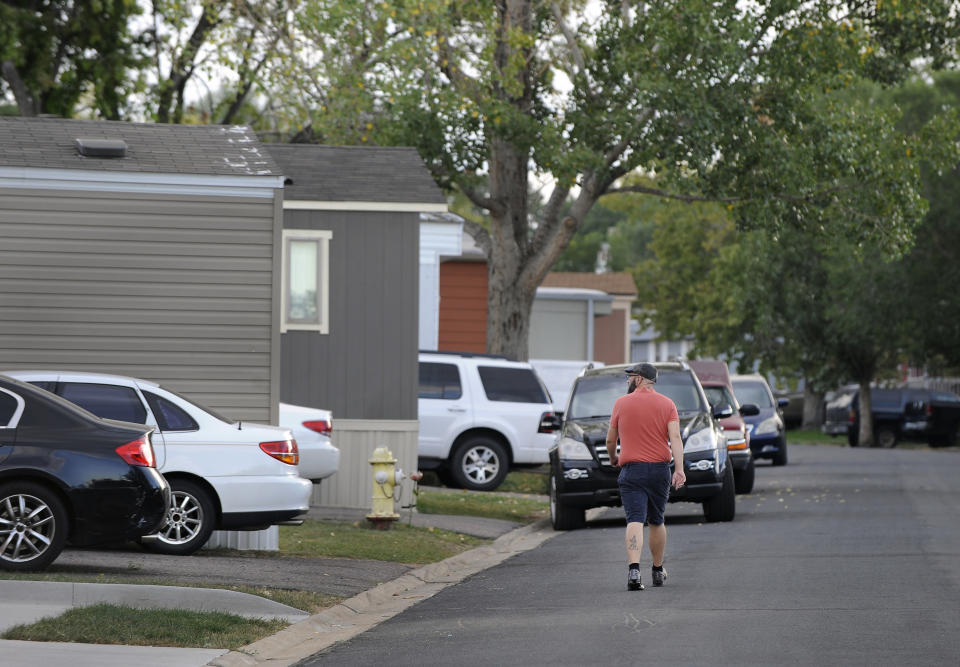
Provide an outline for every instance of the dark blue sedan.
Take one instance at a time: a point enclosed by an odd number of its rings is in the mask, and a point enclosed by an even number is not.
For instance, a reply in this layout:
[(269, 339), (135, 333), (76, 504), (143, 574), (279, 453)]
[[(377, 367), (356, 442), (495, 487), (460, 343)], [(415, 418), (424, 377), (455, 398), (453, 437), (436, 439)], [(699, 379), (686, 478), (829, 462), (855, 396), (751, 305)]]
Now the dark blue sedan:
[(136, 539), (155, 532), (164, 519), (171, 488), (156, 468), (150, 427), (99, 418), (69, 402), (43, 390), (5, 376), (0, 376), (0, 569), (19, 571), (42, 570), (55, 560), (67, 543), (80, 546)]
[(751, 416), (744, 416), (749, 434), (750, 446), (754, 459), (766, 458), (771, 460), (774, 466), (787, 465), (787, 447), (784, 420), (780, 409), (788, 403), (787, 399), (776, 400), (764, 376), (756, 374), (750, 375), (734, 375), (731, 379), (736, 399), (742, 404), (755, 404), (759, 409), (759, 414)]

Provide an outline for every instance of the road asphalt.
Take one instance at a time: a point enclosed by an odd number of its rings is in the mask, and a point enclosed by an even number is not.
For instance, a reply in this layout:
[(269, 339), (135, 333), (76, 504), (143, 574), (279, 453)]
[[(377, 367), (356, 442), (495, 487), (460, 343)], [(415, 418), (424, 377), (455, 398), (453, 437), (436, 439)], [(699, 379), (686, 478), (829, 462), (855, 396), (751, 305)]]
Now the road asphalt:
[[(555, 535), (546, 519), (528, 526), (501, 520), (413, 513), (412, 523), (493, 539), (493, 543), (423, 567), (377, 561), (341, 559), (264, 558), (204, 552), (188, 559), (128, 549), (97, 550), (75, 549), (64, 551), (48, 572), (122, 574), (127, 581), (173, 579), (200, 585), (244, 585), (290, 588), (293, 580), (297, 589), (352, 597), (315, 615), (260, 597), (229, 590), (141, 584), (107, 584), (0, 580), (0, 632), (16, 625), (59, 615), (73, 607), (104, 602), (140, 607), (173, 608), (207, 611), (223, 611), (253, 618), (282, 618), (292, 623), (285, 630), (238, 650), (150, 647), (0, 640), (1, 663), (25, 667), (40, 667), (69, 663), (74, 667), (109, 667), (135, 664), (139, 667), (275, 665), (291, 665), (335, 643), (365, 631), (464, 578), (498, 564), (516, 554), (536, 547)], [(363, 517), (363, 511), (312, 508), (308, 518), (347, 520)]]

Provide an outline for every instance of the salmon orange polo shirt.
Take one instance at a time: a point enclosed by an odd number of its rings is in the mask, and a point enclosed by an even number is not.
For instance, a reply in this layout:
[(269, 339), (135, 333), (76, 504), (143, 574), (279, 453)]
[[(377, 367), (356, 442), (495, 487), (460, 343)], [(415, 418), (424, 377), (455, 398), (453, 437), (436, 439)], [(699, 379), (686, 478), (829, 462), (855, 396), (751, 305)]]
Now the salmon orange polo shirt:
[(670, 462), (672, 455), (669, 442), (668, 425), (670, 421), (679, 421), (677, 408), (671, 399), (650, 389), (645, 388), (636, 390), (617, 399), (614, 405), (611, 418), (611, 425), (617, 428), (620, 441), (619, 464), (623, 465), (630, 462)]

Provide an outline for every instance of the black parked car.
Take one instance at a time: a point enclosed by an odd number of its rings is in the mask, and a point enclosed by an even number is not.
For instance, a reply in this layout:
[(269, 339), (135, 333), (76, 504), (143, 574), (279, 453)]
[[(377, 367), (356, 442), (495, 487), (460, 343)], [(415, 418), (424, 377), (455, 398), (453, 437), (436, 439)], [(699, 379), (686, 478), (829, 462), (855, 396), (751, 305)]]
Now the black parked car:
[(170, 487), (155, 466), (150, 427), (99, 418), (69, 402), (43, 390), (5, 376), (0, 376), (0, 570), (41, 570), (55, 560), (67, 542), (76, 545), (90, 545), (135, 539), (155, 532), (163, 522), (170, 497)]
[[(618, 483), (619, 468), (610, 465), (605, 442), (614, 401), (626, 392), (627, 380), (624, 370), (627, 364), (588, 370), (577, 379), (572, 389), (560, 436), (550, 452), (550, 510), (553, 527), (559, 531), (581, 527), (585, 520), (585, 510), (592, 507), (621, 505)], [(733, 470), (727, 451), (726, 439), (719, 420), (732, 415), (732, 407), (725, 405), (712, 410), (696, 376), (686, 363), (655, 363), (659, 376), (654, 390), (671, 398), (677, 406), (684, 449), (684, 464), (687, 483), (679, 489), (671, 489), (670, 502), (684, 501), (701, 503), (707, 521), (732, 521), (735, 514), (735, 488)]]
[[(932, 446), (949, 446), (957, 444), (960, 431), (960, 397), (953, 393), (924, 389), (891, 389), (871, 388), (874, 439), (877, 446), (885, 448), (894, 447), (899, 440), (915, 440), (927, 442)], [(859, 446), (860, 420), (859, 391), (842, 392), (826, 406), (826, 420), (823, 427), (824, 432), (834, 435), (846, 435), (851, 446)]]

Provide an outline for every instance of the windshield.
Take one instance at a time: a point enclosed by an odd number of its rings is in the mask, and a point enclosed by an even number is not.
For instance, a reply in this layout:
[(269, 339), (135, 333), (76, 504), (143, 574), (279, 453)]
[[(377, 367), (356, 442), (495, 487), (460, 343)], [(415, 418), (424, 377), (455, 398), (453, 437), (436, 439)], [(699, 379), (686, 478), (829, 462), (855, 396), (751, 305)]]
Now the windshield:
[(757, 381), (733, 381), (735, 396), (741, 405), (753, 404), (761, 408), (770, 408), (774, 407), (771, 396), (765, 385)]
[(726, 387), (718, 386), (704, 386), (703, 389), (712, 408), (724, 404), (728, 405), (733, 408), (736, 408), (736, 403), (729, 391)]
[[(568, 419), (583, 419), (593, 417), (609, 417), (615, 400), (626, 393), (627, 379), (625, 375), (594, 375), (579, 378), (571, 398)], [(655, 390), (673, 400), (679, 412), (705, 411), (706, 407), (701, 400), (701, 396), (691, 374), (686, 371), (660, 371)]]

